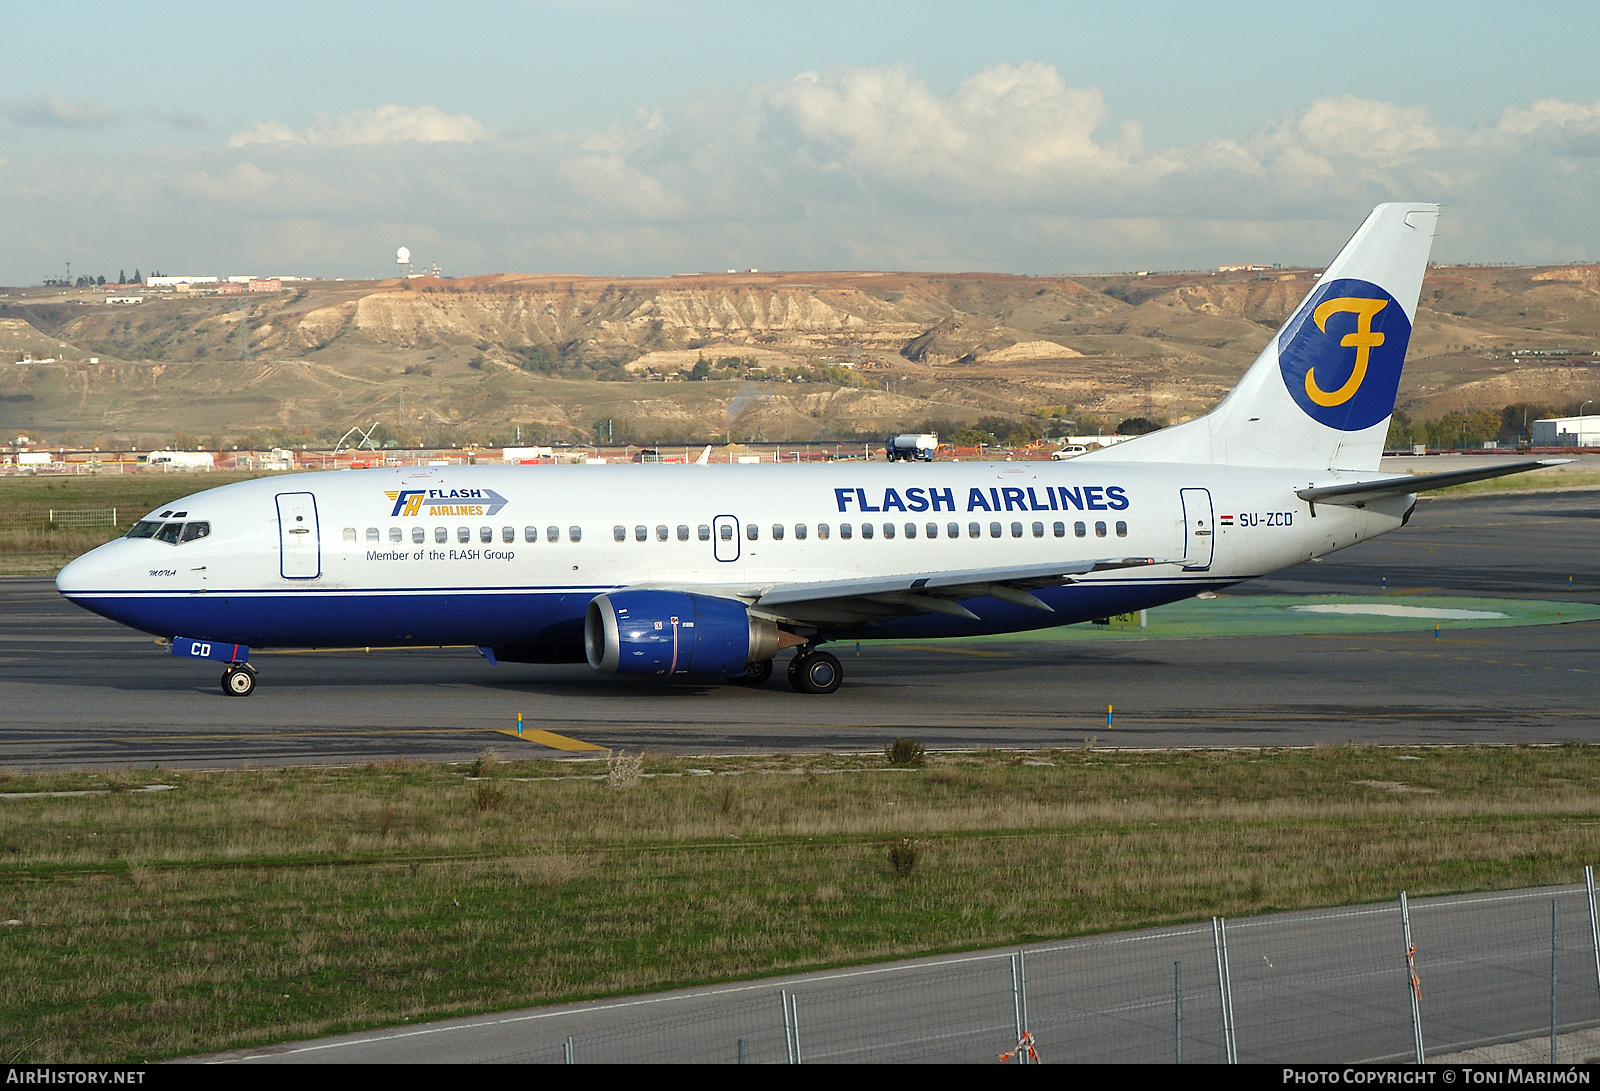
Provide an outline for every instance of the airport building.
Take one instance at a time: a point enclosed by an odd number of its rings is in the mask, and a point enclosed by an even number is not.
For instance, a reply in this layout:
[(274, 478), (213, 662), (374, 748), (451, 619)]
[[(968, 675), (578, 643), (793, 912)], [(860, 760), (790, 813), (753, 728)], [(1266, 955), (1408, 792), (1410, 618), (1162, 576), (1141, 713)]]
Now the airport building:
[(1532, 423), (1531, 444), (1536, 447), (1600, 447), (1600, 415), (1540, 419)]

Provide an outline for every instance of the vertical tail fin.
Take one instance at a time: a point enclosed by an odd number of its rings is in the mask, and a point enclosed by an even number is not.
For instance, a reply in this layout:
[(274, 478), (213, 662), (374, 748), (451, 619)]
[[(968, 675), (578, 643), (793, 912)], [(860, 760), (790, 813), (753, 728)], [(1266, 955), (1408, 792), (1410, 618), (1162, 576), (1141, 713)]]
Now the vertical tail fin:
[(1379, 465), (1439, 212), (1436, 204), (1390, 203), (1375, 208), (1228, 396), (1207, 415), (1088, 456), (1107, 461), (1176, 462), (1326, 469), (1376, 470)]

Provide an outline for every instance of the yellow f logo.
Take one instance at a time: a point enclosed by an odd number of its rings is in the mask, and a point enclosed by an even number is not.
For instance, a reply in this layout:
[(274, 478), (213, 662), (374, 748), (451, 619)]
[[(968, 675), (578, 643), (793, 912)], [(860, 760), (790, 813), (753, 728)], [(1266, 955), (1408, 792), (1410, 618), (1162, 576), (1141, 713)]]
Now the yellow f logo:
[(1305, 378), (1306, 395), (1316, 404), (1327, 407), (1340, 405), (1350, 400), (1360, 388), (1368, 367), (1370, 350), (1385, 344), (1385, 334), (1371, 330), (1372, 320), (1389, 304), (1387, 299), (1342, 297), (1324, 301), (1314, 312), (1313, 317), (1317, 328), (1325, 333), (1327, 319), (1337, 313), (1354, 313), (1357, 317), (1357, 330), (1344, 336), (1339, 343), (1344, 347), (1354, 347), (1356, 351), (1355, 363), (1350, 376), (1343, 386), (1331, 393), (1323, 390), (1316, 384), (1314, 368), (1307, 371)]

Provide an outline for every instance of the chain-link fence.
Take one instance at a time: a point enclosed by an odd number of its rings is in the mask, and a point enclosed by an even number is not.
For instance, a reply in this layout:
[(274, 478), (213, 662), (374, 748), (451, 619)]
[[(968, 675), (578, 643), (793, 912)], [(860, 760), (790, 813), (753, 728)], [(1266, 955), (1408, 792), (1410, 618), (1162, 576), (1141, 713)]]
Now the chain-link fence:
[(534, 1063), (666, 1062), (803, 1063), (883, 1061), (1176, 1063), (1470, 1061), (1575, 1063), (1600, 1056), (1600, 963), (1592, 873), (1585, 869), (1586, 885), (1289, 913), (863, 968), (537, 1012), (456, 1028), (494, 1027), (458, 1055), (482, 1061)]
[(115, 527), (119, 525), (117, 508), (101, 509), (80, 509), (74, 510), (52, 509), (29, 511), (0, 512), (0, 530), (44, 531), (56, 528), (86, 528), (106, 526)]

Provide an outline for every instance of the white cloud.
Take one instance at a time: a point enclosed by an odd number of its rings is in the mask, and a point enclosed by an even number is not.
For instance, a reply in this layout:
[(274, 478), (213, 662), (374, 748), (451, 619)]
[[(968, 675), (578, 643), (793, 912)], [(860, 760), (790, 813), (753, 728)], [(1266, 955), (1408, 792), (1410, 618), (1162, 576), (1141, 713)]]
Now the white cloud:
[(656, 106), (596, 133), (493, 132), (469, 116), (395, 104), (314, 121), (302, 130), (269, 121), (234, 134), (225, 148), (194, 146), (52, 161), (12, 159), (0, 186), (0, 282), (30, 281), (54, 265), (65, 234), (102, 240), (109, 265), (300, 268), (333, 276), (383, 273), (400, 242), (429, 239), (427, 258), (455, 273), (554, 269), (607, 274), (656, 273), (729, 267), (1062, 270), (1201, 267), (1227, 260), (1326, 261), (1372, 204), (1389, 199), (1435, 199), (1447, 205), (1436, 253), (1442, 260), (1600, 260), (1600, 104), (1547, 101), (1514, 107), (1469, 129), (1438, 124), (1422, 107), (1341, 96), (1319, 99), (1249, 132), (1151, 150), (1094, 88), (1074, 87), (1048, 64), (987, 67), (944, 94), (904, 67), (840, 69), (732, 90), (709, 89)]
[(34, 128), (99, 129), (124, 124), (128, 118), (125, 112), (93, 98), (71, 99), (58, 95), (42, 94), (0, 100), (0, 114), (15, 125)]
[(227, 147), (236, 148), (254, 144), (304, 144), (322, 147), (343, 147), (399, 144), (412, 141), (421, 143), (472, 142), (487, 138), (491, 134), (487, 128), (467, 114), (448, 115), (434, 106), (411, 107), (388, 104), (375, 108), (354, 111), (334, 118), (320, 112), (306, 129), (296, 131), (276, 121), (263, 122), (235, 133), (227, 142)]

